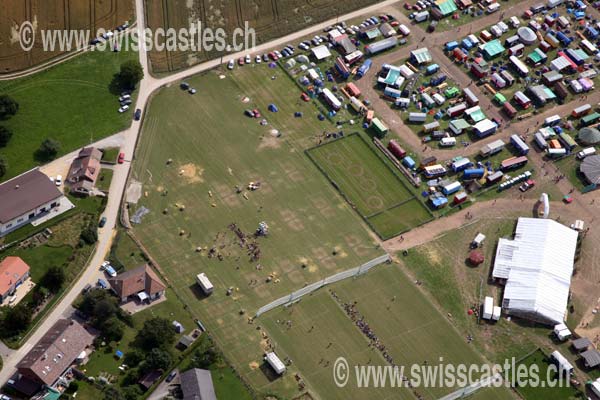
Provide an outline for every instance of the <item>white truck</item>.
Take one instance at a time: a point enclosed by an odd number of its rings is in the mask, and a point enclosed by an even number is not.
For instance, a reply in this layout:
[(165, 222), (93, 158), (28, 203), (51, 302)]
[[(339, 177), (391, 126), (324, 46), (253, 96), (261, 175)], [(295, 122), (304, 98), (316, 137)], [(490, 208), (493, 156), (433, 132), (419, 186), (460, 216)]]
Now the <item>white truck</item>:
[(581, 160), (590, 155), (592, 155), (596, 153), (596, 151), (594, 147), (587, 147), (589, 148), (584, 148), (584, 149), (580, 151), (576, 154), (577, 158)]
[(486, 296), (484, 300), (482, 318), (488, 320), (492, 319), (494, 308), (494, 300), (492, 297)]
[(284, 364), (274, 352), (268, 352), (270, 353), (266, 353), (264, 358), (265, 360), (273, 369), (278, 375), (282, 375), (286, 370), (286, 368)]
[(204, 294), (208, 296), (209, 295), (213, 292), (213, 288), (214, 288), (212, 284), (208, 278), (205, 273), (201, 273), (196, 276), (196, 281), (204, 293)]

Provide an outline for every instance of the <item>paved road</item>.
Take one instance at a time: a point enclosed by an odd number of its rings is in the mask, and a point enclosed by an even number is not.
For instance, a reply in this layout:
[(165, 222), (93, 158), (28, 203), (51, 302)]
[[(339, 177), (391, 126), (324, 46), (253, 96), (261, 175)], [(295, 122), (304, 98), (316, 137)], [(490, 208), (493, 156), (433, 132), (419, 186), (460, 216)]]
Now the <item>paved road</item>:
[[(89, 264), (79, 279), (73, 284), (72, 288), (37, 327), (23, 346), (3, 359), (4, 364), (0, 374), (0, 382), (6, 382), (16, 371), (15, 367), (20, 360), (57, 320), (63, 317), (86, 284), (95, 283), (102, 274), (98, 267), (109, 252), (115, 232), (114, 228), (118, 220), (122, 197), (125, 189), (130, 168), (130, 161), (115, 167), (110, 189), (110, 194), (104, 215), (107, 219), (107, 223), (104, 228), (100, 229), (96, 250)], [(139, 58), (145, 73), (144, 78), (139, 85), (139, 92), (135, 108), (144, 109), (153, 93), (163, 86), (216, 67), (220, 65), (220, 60), (218, 59), (199, 64), (188, 69), (160, 79), (153, 77), (150, 73), (146, 48), (140, 45)], [(336, 23), (336, 17), (322, 23), (261, 45), (250, 51), (254, 53), (262, 53), (270, 49), (308, 35), (313, 32), (322, 30), (326, 26)], [(141, 128), (141, 122), (133, 121), (129, 129), (123, 132), (124, 137), (121, 148), (129, 158), (134, 153), (135, 147)], [(356, 18), (364, 14), (374, 13), (381, 8), (397, 3), (399, 0), (387, 0), (366, 8), (361, 9), (339, 17), (339, 21)], [(142, 33), (145, 28), (144, 0), (136, 0), (137, 29)], [(245, 51), (231, 54), (223, 58), (223, 63), (239, 58), (248, 52)], [(1, 346), (0, 353), (4, 353)]]

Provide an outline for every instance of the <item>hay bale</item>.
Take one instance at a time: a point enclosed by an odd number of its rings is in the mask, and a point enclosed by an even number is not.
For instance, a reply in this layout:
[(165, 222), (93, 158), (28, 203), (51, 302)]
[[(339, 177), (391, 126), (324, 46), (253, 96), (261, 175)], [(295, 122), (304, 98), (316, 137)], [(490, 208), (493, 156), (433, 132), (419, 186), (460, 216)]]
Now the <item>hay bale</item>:
[(179, 235), (181, 236), (185, 235), (185, 231), (183, 229), (179, 231)]

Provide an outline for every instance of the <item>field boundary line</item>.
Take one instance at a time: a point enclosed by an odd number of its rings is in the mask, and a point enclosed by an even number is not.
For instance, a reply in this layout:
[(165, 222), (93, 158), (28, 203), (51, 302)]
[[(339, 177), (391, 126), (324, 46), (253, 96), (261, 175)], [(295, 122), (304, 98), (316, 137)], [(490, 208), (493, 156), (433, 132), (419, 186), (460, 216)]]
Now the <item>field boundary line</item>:
[(287, 295), (273, 301), (258, 309), (255, 315), (255, 318), (271, 310), (280, 306), (286, 306), (299, 301), (302, 297), (330, 284), (347, 279), (347, 278), (356, 277), (366, 273), (371, 269), (383, 263), (390, 263), (392, 260), (391, 256), (386, 252), (385, 254), (375, 258), (357, 267), (342, 271), (306, 286)]

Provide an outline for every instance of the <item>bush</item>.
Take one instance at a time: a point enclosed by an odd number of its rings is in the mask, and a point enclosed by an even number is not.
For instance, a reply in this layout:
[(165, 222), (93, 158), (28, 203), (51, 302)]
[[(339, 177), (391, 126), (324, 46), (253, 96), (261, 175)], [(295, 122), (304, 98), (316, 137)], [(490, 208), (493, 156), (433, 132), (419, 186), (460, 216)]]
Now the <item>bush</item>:
[(63, 268), (56, 266), (52, 266), (48, 270), (42, 278), (39, 284), (54, 293), (58, 292), (62, 287), (66, 279), (65, 273)]
[(14, 99), (7, 95), (0, 95), (0, 119), (7, 119), (15, 115), (19, 109), (19, 105)]
[(36, 158), (41, 161), (49, 161), (54, 159), (57, 155), (60, 150), (60, 144), (58, 141), (48, 138), (43, 141), (40, 146), (36, 153)]
[(86, 244), (90, 245), (94, 244), (98, 240), (98, 236), (96, 227), (94, 225), (90, 224), (85, 228), (81, 231), (80, 237)]
[(0, 148), (6, 146), (10, 140), (13, 134), (11, 130), (8, 128), (4, 126), (0, 126)]
[(142, 329), (138, 333), (136, 337), (136, 344), (140, 346), (142, 349), (149, 350), (156, 348), (162, 348), (173, 342), (175, 335), (175, 331), (169, 320), (159, 317), (155, 317), (146, 321), (145, 322)]
[(8, 165), (6, 161), (2, 158), (0, 158), (0, 178), (4, 176), (5, 175), (8, 168)]
[(121, 64), (119, 76), (119, 81), (122, 87), (126, 89), (134, 89), (144, 76), (143, 68), (138, 60), (130, 60)]

